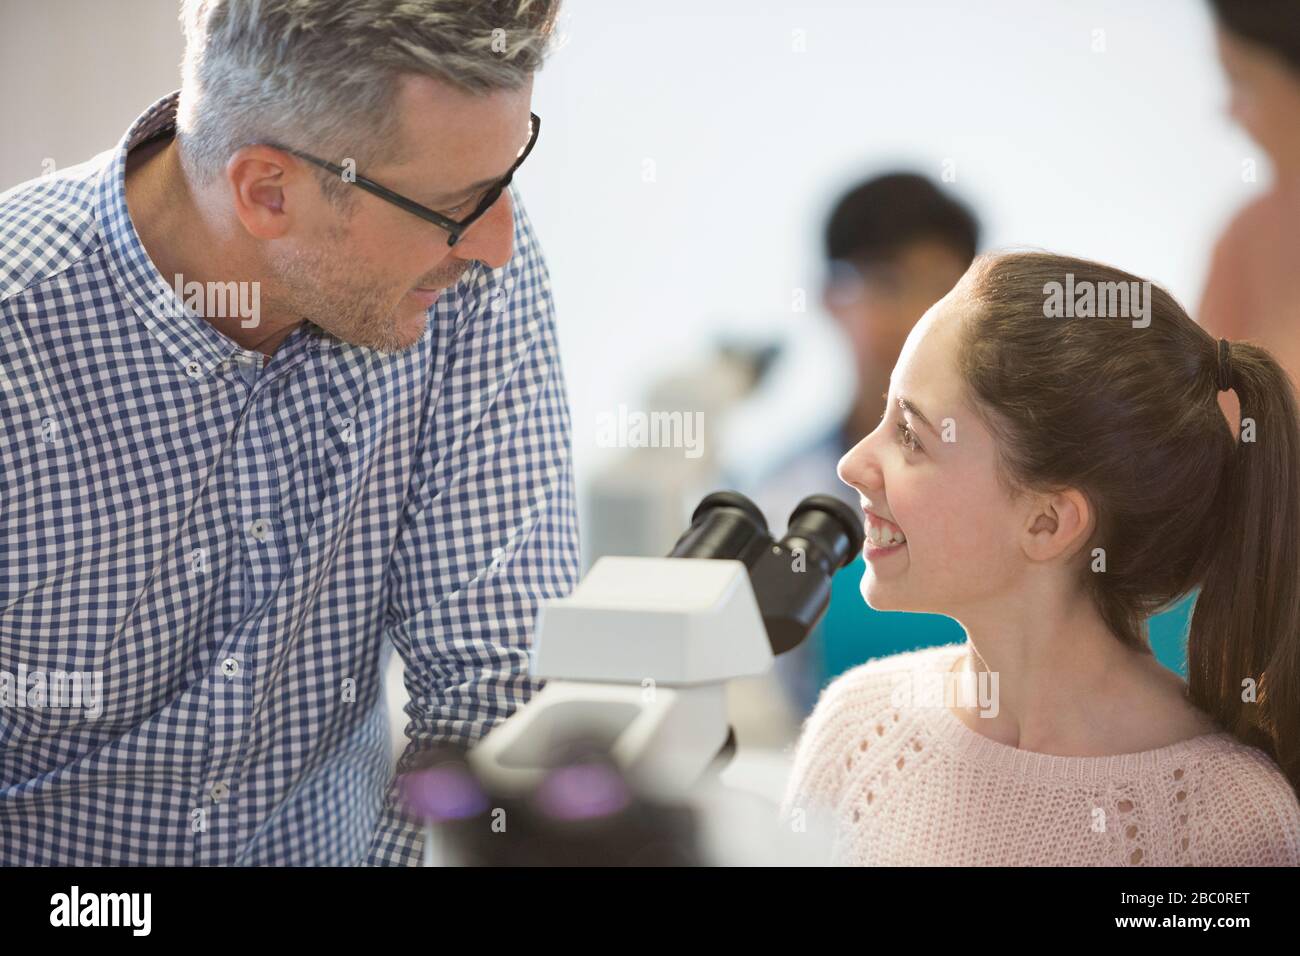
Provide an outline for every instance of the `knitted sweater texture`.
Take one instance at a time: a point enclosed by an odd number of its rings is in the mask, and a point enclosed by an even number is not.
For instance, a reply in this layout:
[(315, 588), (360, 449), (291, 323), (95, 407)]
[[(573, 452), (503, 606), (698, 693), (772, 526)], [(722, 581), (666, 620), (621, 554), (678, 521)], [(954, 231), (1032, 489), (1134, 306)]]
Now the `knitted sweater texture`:
[(1225, 732), (1202, 735), (1154, 750), (1104, 757), (1055, 756), (1018, 749), (974, 731), (947, 707), (916, 692), (918, 675), (944, 674), (968, 646), (961, 642), (871, 660), (839, 676), (824, 691), (803, 726), (781, 811), (788, 820), (796, 813), (816, 815), (833, 833), (832, 863), (851, 865), (1178, 866), (1300, 866), (1300, 801), (1272, 757)]

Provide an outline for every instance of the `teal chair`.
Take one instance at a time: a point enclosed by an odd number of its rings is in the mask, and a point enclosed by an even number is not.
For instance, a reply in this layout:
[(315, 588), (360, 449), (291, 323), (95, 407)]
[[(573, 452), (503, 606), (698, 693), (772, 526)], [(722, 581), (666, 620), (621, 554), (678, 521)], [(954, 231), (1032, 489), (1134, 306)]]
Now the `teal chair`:
[[(940, 615), (877, 611), (867, 605), (860, 594), (860, 582), (866, 565), (860, 554), (851, 565), (838, 572), (833, 579), (831, 601), (825, 618), (811, 639), (818, 640), (820, 667), (820, 688), (845, 671), (870, 659), (921, 648), (965, 641), (964, 632), (954, 620)], [(1186, 640), (1196, 593), (1192, 593), (1170, 609), (1153, 617), (1149, 623), (1151, 645), (1157, 659), (1168, 668), (1186, 678)]]

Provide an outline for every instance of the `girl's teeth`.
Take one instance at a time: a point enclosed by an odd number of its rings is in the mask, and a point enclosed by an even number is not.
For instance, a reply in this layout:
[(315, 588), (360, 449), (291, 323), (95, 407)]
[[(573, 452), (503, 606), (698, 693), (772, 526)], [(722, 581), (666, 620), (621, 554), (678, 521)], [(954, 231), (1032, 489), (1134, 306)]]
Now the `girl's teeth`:
[(892, 529), (885, 529), (877, 525), (870, 525), (867, 530), (869, 540), (877, 546), (888, 547), (903, 543), (907, 540), (903, 534)]

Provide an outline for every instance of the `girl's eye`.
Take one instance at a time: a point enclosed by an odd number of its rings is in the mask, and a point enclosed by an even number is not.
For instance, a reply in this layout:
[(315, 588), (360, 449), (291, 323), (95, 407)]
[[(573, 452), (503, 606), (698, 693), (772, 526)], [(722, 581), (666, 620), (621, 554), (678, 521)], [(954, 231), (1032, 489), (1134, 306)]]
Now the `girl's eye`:
[(899, 441), (910, 451), (916, 451), (919, 446), (915, 434), (905, 422), (899, 421), (896, 426), (899, 433)]

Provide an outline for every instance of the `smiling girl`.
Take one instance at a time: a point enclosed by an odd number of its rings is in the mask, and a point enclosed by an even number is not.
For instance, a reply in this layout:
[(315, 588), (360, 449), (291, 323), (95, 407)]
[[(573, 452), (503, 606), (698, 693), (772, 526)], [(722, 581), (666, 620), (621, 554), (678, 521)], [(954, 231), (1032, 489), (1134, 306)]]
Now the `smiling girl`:
[[(1036, 252), (983, 256), (911, 332), (891, 378), (886, 415), (839, 463), (839, 476), (859, 493), (868, 529), (862, 595), (873, 609), (947, 614), (962, 625), (967, 642), (871, 660), (832, 681), (805, 722), (782, 812), (828, 813), (834, 822), (836, 863), (903, 865), (1300, 865), (1300, 435), (1295, 398), (1284, 374), (1268, 352), (1244, 342), (1215, 342), (1163, 289), (1150, 285), (1149, 325), (1121, 315), (1048, 319), (1043, 308), (1051, 283), (1142, 283), (1132, 275), (1095, 263)], [(1188, 643), (1188, 683), (1156, 662), (1147, 641), (1146, 619), (1199, 587)], [(1221, 389), (1235, 390), (1243, 415), (1242, 427), (1229, 426), (1217, 402)]]

